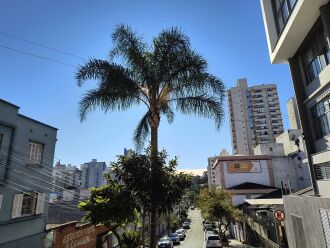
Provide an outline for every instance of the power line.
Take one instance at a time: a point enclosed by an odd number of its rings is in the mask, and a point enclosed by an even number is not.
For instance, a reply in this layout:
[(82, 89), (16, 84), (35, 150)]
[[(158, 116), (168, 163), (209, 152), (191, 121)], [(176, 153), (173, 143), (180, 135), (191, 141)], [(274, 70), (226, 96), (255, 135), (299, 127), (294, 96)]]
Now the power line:
[(42, 59), (56, 63), (72, 67), (78, 69), (79, 69), (79, 67), (71, 64), (60, 61), (46, 57), (35, 54), (25, 51), (10, 47), (2, 45), (0, 45), (0, 47), (8, 50), (13, 51), (27, 55), (29, 55), (38, 58)]
[(81, 57), (71, 53), (64, 51), (62, 51), (58, 49), (44, 45), (40, 43), (25, 39), (26, 38), (17, 37), (19, 36), (14, 35), (1, 31), (0, 30), (0, 34), (13, 38), (19, 40), (41, 47), (54, 51), (70, 56), (81, 59), (81, 60), (85, 60), (85, 58)]

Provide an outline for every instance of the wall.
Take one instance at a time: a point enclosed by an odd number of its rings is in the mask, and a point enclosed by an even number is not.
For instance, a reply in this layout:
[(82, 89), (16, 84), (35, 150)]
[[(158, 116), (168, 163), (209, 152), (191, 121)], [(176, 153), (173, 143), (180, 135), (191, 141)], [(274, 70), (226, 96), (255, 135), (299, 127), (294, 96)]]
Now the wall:
[(261, 160), (259, 161), (255, 160), (257, 161), (252, 161), (254, 165), (259, 166), (259, 164), (261, 169), (260, 172), (252, 173), (229, 173), (227, 168), (227, 164), (228, 162), (223, 161), (224, 167), (224, 171), (223, 169), (225, 183), (224, 184), (224, 188), (228, 188), (247, 182), (255, 183), (264, 185), (271, 186), (271, 181), (269, 176), (269, 172), (266, 160)]
[(253, 199), (258, 197), (262, 195), (263, 194), (257, 194), (241, 195), (236, 195), (232, 194), (232, 204), (233, 206), (237, 206), (243, 203), (245, 203), (245, 199)]
[(294, 232), (295, 227), (292, 222), (291, 215), (301, 217), (302, 221), (304, 235), (307, 248), (326, 248), (324, 234), (321, 223), (321, 219), (319, 209), (322, 208), (326, 209), (330, 209), (330, 198), (326, 198), (309, 196), (290, 196), (284, 196), (284, 207), (286, 215), (285, 224), (288, 241), (290, 248), (302, 248), (296, 246)]

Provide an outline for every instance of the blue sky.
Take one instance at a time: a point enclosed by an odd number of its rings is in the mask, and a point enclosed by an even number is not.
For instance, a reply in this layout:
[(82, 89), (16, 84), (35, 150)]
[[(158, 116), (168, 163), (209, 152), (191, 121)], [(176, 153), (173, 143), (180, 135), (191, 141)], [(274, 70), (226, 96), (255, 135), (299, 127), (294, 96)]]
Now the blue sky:
[[(112, 1), (59, 0), (55, 1), (45, 0), (5, 0), (0, 2), (0, 31), (14, 35), (86, 58), (98, 57), (105, 60), (112, 45), (110, 35), (116, 24), (123, 23), (131, 25), (133, 29), (143, 34), (147, 43), (163, 29), (174, 26), (180, 26), (191, 39), (192, 47), (205, 57), (209, 64), (209, 71), (223, 80), (227, 88), (234, 86), (238, 78), (248, 78), (249, 84), (276, 83), (278, 87), (284, 126), (289, 127), (285, 102), (294, 95), (288, 65), (270, 65), (265, 34), (259, 0), (203, 0), (178, 1), (170, 0), (156, 1), (148, 0), (130, 1), (126, 0)], [(63, 162), (77, 165), (95, 158), (101, 161), (113, 161), (116, 155), (123, 153), (124, 147), (133, 149), (132, 135), (134, 128), (144, 112), (143, 107), (135, 107), (126, 112), (115, 112), (106, 115), (99, 111), (90, 114), (85, 122), (80, 123), (78, 115), (78, 101), (85, 90), (94, 86), (96, 82), (90, 82), (83, 88), (78, 88), (74, 79), (76, 68), (47, 61), (0, 47), (0, 97), (21, 107), (21, 113), (59, 128), (55, 157)], [(173, 124), (168, 125), (164, 118), (160, 127), (159, 141), (160, 147), (168, 150), (170, 156), (179, 156), (179, 169), (189, 169), (206, 168), (208, 157), (219, 153), (223, 147), (231, 152), (230, 133), (227, 115), (220, 130), (216, 130), (213, 121), (177, 113)], [(82, 64), (83, 60), (53, 51), (0, 34), (0, 45), (24, 51), (74, 65)]]

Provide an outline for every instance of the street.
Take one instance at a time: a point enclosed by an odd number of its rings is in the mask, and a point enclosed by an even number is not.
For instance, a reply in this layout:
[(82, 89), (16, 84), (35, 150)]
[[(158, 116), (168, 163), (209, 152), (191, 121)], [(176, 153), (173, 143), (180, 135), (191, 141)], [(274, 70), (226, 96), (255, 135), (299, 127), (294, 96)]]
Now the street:
[(189, 219), (190, 217), (192, 221), (191, 224), (191, 229), (188, 230), (187, 234), (187, 238), (183, 241), (179, 247), (188, 248), (202, 248), (204, 239), (203, 240), (203, 235), (202, 220), (201, 215), (199, 210), (195, 209), (196, 210), (190, 210), (189, 213)]
[[(188, 214), (192, 221), (191, 224), (191, 229), (188, 229), (186, 240), (182, 241), (180, 245), (175, 247), (182, 248), (203, 248), (204, 246), (204, 234), (202, 226), (202, 219), (200, 211), (197, 209), (193, 210), (189, 210)], [(230, 247), (245, 248), (252, 248), (251, 246), (243, 245), (239, 242), (235, 240), (231, 240), (230, 245)]]

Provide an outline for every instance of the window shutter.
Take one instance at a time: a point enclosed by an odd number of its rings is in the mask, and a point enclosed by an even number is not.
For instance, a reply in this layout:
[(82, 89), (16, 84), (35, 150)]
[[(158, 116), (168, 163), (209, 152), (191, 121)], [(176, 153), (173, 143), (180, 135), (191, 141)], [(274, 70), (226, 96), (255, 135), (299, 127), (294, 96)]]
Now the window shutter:
[(322, 225), (324, 233), (326, 244), (328, 248), (330, 247), (330, 211), (325, 209), (320, 209), (320, 213)]
[(0, 211), (1, 209), (3, 197), (3, 195), (0, 195)]
[(38, 214), (40, 214), (44, 212), (44, 207), (45, 197), (45, 193), (38, 193), (36, 208), (36, 209), (35, 213)]
[(13, 202), (11, 218), (16, 218), (21, 216), (22, 205), (23, 199), (23, 194), (15, 194)]

